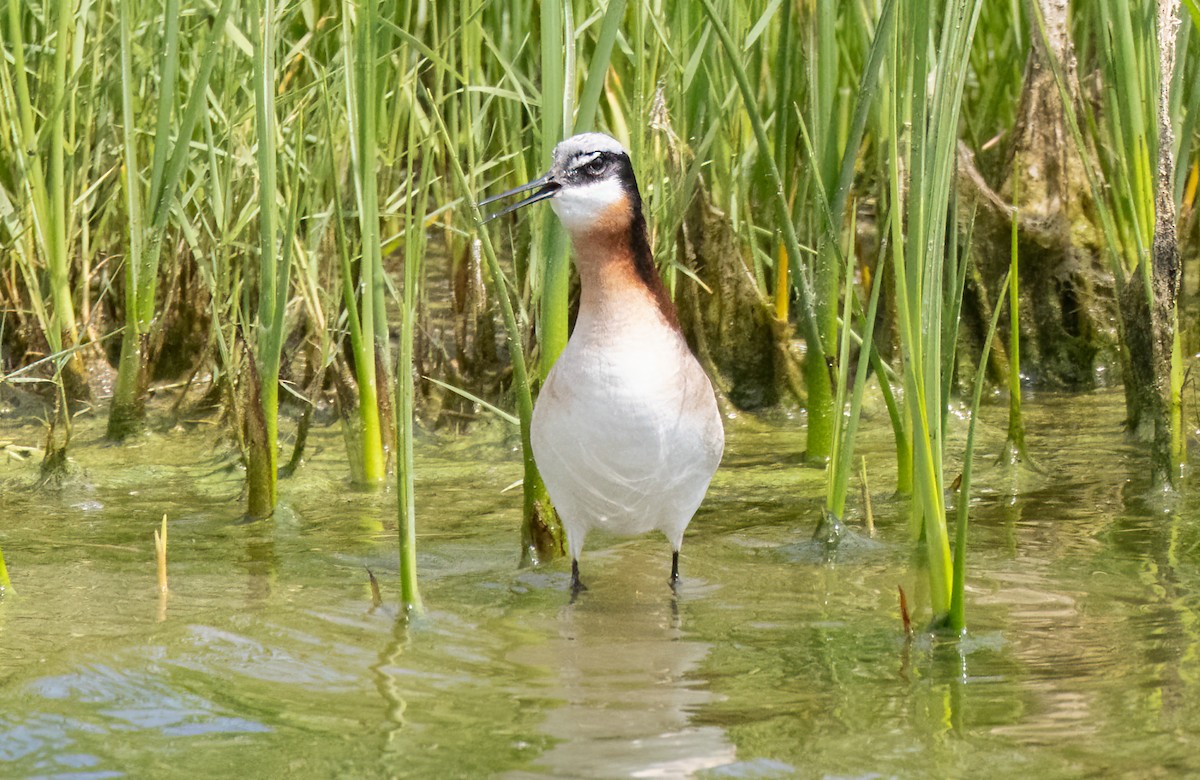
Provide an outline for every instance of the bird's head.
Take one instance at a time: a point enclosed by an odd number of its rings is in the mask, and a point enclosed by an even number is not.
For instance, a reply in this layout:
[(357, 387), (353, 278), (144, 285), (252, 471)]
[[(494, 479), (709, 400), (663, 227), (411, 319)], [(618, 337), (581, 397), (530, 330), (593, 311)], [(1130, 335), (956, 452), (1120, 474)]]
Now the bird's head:
[(623, 146), (610, 136), (600, 133), (583, 133), (562, 141), (554, 149), (552, 166), (545, 175), (525, 185), (486, 199), (478, 205), (483, 206), (520, 193), (533, 191), (528, 197), (484, 217), (485, 222), (541, 200), (551, 199), (551, 206), (569, 232), (573, 234), (585, 234), (598, 230), (620, 230), (627, 229), (636, 212), (640, 212), (641, 201), (629, 156)]

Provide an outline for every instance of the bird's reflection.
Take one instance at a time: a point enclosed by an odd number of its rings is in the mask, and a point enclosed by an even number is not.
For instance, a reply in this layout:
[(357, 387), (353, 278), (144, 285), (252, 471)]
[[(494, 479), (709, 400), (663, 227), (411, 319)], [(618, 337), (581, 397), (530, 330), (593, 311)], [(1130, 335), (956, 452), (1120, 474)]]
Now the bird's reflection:
[(711, 646), (688, 638), (684, 629), (690, 584), (685, 583), (677, 596), (638, 562), (635, 566), (611, 567), (590, 591), (546, 620), (554, 624), (543, 626), (549, 642), (513, 650), (510, 660), (535, 668), (545, 677), (545, 698), (562, 700), (562, 705), (547, 712), (543, 731), (557, 742), (536, 760), (537, 767), (556, 776), (680, 777), (735, 761), (735, 749), (718, 726), (692, 726), (690, 714), (713, 699), (699, 670)]

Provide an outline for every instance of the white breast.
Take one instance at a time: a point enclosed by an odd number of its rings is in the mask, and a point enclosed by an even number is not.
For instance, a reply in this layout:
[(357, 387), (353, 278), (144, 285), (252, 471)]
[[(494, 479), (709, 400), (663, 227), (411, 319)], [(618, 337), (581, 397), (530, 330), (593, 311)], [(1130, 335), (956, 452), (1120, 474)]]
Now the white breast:
[(677, 551), (687, 524), (700, 504), (720, 460), (724, 439), (721, 421), (710, 382), (681, 336), (654, 312), (648, 318), (643, 310), (638, 316), (614, 320), (609, 312), (602, 322), (581, 314), (569, 343), (549, 375), (535, 407), (532, 423), (533, 452), (551, 497), (563, 521), (572, 557), (578, 557), (587, 531), (598, 527), (620, 534), (637, 534), (656, 529), (663, 531)]

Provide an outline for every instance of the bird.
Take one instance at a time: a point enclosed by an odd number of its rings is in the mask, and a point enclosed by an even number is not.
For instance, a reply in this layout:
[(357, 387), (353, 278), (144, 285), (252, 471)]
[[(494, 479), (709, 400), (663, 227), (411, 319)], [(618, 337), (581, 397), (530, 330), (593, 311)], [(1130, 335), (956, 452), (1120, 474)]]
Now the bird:
[(685, 339), (675, 309), (654, 264), (640, 192), (629, 153), (617, 140), (603, 133), (590, 132), (571, 136), (555, 147), (549, 172), (533, 181), (480, 202), (481, 207), (526, 191), (532, 194), (485, 217), (484, 222), (546, 199), (569, 235), (581, 285), (578, 315), (567, 344), (548, 374), (537, 399), (530, 424), (533, 456), (564, 527), (571, 564), (571, 589), (574, 597), (587, 588), (580, 580), (579, 559), (587, 533), (598, 528), (624, 537), (660, 530), (673, 547), (669, 584), (674, 591), (679, 583), (679, 555), (684, 532), (704, 498), (724, 451), (724, 429), (713, 386)]

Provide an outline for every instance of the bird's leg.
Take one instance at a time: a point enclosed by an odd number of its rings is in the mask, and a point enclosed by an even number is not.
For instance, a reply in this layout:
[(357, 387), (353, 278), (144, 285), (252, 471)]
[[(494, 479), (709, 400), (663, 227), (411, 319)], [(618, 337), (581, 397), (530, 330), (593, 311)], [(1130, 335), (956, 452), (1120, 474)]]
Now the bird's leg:
[(680, 580), (679, 573), (679, 550), (674, 550), (672, 558), (672, 565), (670, 577), (668, 583), (673, 590), (677, 589)]
[(578, 561), (573, 558), (572, 563), (572, 580), (571, 585), (572, 595), (576, 596), (581, 592), (587, 590), (587, 586), (580, 581)]

